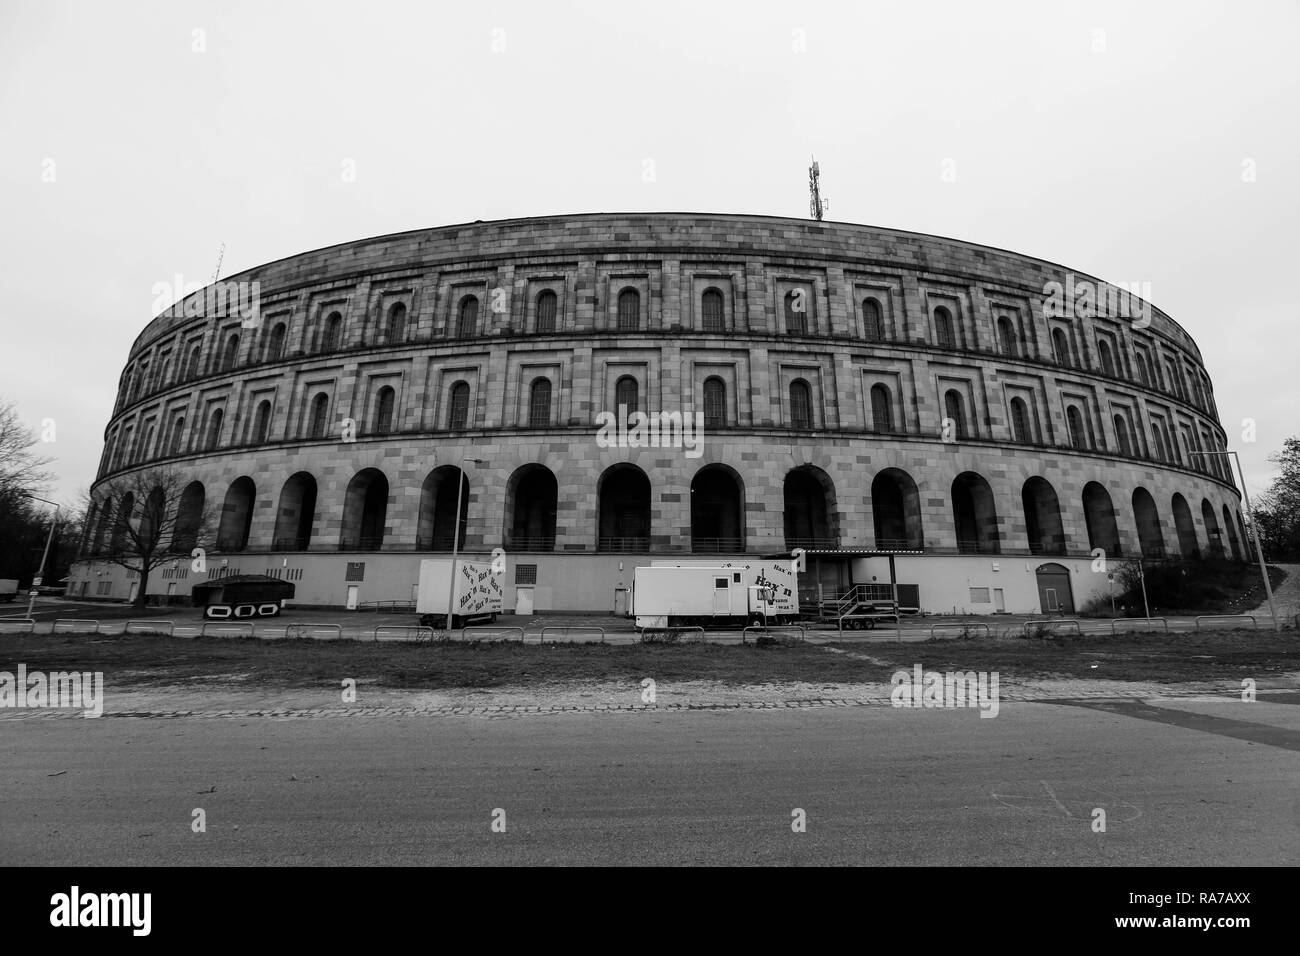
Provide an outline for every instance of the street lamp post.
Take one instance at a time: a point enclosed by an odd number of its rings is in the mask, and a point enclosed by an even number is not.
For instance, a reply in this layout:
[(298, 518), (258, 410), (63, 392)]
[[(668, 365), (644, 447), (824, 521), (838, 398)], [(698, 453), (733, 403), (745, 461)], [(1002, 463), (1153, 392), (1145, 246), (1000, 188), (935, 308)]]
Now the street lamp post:
[(1257, 559), (1261, 572), (1275, 631), (1280, 630), (1281, 623), (1277, 614), (1270, 582), (1260, 540), (1259, 527), (1252, 509), (1239, 455), (1235, 450), (1213, 452), (1194, 451), (1190, 453), (1192, 457), (1230, 456), (1235, 460), (1241, 484), (1241, 489), (1247, 513), (1250, 517)]
[(37, 586), (42, 581), (54, 530), (57, 524), (57, 520), (60, 507), (57, 503), (25, 492), (23, 497), (53, 505), (55, 509), (47, 539), (39, 571), (32, 585), (29, 596), (29, 605), (26, 618), (31, 619), (34, 607)]
[[(463, 490), (466, 479), (462, 468), (458, 468), (458, 489), (457, 502), (453, 525), (453, 549), (449, 580), (448, 607), (446, 618), (446, 626), (449, 633), (452, 627), (456, 574), (459, 538), (459, 530)], [(484, 460), (473, 458), (463, 458), (460, 463), (482, 464)]]

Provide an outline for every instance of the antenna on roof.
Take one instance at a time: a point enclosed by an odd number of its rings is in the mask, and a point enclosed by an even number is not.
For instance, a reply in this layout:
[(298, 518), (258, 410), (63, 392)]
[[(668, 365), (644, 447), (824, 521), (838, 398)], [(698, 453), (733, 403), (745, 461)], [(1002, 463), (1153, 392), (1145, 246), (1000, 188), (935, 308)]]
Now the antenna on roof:
[(223, 242), (220, 248), (216, 267), (212, 277), (212, 282), (217, 282), (224, 257), (225, 244)]
[(809, 171), (810, 205), (810, 214), (816, 221), (822, 221), (824, 211), (829, 205), (829, 201), (821, 198), (819, 183), (819, 164), (813, 159)]

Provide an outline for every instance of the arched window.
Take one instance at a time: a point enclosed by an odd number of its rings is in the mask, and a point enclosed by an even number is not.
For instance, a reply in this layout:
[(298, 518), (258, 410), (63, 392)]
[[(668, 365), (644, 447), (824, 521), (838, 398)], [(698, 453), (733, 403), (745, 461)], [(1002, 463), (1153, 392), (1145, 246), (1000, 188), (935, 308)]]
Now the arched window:
[(342, 345), (342, 333), (343, 323), (341, 313), (333, 312), (326, 318), (322, 341), (321, 350), (327, 352), (338, 350)]
[(1135, 356), (1135, 362), (1138, 372), (1139, 381), (1144, 386), (1149, 386), (1151, 382), (1150, 372), (1145, 355), (1141, 352), (1137, 352)]
[(172, 431), (170, 437), (169, 454), (174, 455), (179, 454), (182, 447), (185, 421), (184, 417), (178, 417), (174, 422)]
[(706, 428), (719, 428), (724, 426), (726, 422), (726, 386), (721, 378), (713, 376), (706, 379), (703, 384), (704, 412), (704, 422)]
[(1070, 352), (1067, 335), (1063, 329), (1059, 328), (1052, 329), (1051, 337), (1053, 348), (1054, 358), (1057, 364), (1067, 366), (1072, 364), (1070, 360)]
[(391, 306), (388, 313), (386, 332), (386, 341), (390, 343), (401, 342), (405, 337), (407, 308), (404, 303), (398, 302)]
[(721, 292), (715, 288), (710, 288), (703, 293), (702, 300), (703, 328), (704, 332), (725, 332), (725, 323), (724, 300)]
[(1122, 415), (1118, 414), (1114, 416), (1114, 425), (1119, 454), (1126, 456), (1130, 456), (1133, 451), (1130, 440), (1128, 425), (1125, 419)]
[(252, 439), (256, 443), (265, 443), (268, 437), (271, 411), (271, 402), (264, 399), (257, 407)]
[(1115, 376), (1115, 367), (1112, 352), (1109, 344), (1103, 340), (1098, 342), (1098, 348), (1099, 358), (1103, 374), (1110, 376)]
[(479, 303), (477, 298), (473, 296), (467, 296), (460, 302), (457, 330), (457, 336), (464, 338), (474, 336), (477, 331), (477, 324)]
[(1018, 357), (1018, 351), (1015, 331), (1009, 316), (998, 316), (997, 323), (997, 328), (999, 343), (1002, 353), (1010, 357)]
[(874, 298), (867, 297), (862, 303), (862, 308), (865, 338), (869, 341), (883, 341), (885, 336), (882, 309), (879, 302)]
[(618, 330), (623, 331), (632, 331), (640, 328), (640, 298), (639, 293), (636, 289), (626, 288), (618, 295)]
[(136, 456), (137, 460), (144, 460), (149, 458), (153, 443), (155, 428), (151, 423), (145, 430), (143, 440)]
[(1018, 397), (1013, 397), (1010, 402), (1011, 422), (1013, 441), (1020, 443), (1032, 443), (1033, 435), (1030, 425), (1030, 419), (1027, 405), (1025, 401)]
[(378, 390), (376, 408), (373, 430), (375, 434), (382, 435), (388, 434), (392, 429), (395, 398), (395, 390), (391, 387), (386, 386)]
[(871, 387), (870, 393), (871, 412), (874, 431), (880, 433), (890, 433), (894, 431), (891, 393), (887, 386), (877, 383)]
[(276, 361), (282, 358), (287, 330), (285, 323), (278, 323), (271, 329), (267, 338), (263, 356), (264, 361)]
[(962, 397), (958, 391), (951, 389), (945, 393), (944, 401), (946, 417), (952, 421), (953, 436), (959, 440), (968, 437), (967, 424)]
[(1082, 417), (1077, 407), (1070, 405), (1067, 409), (1067, 425), (1070, 443), (1073, 448), (1081, 450), (1086, 448), (1086, 439)]
[(796, 379), (789, 385), (790, 417), (792, 427), (800, 429), (809, 429), (813, 427), (811, 399), (811, 392), (809, 384), (804, 379)]
[(201, 350), (200, 346), (196, 345), (191, 349), (187, 368), (186, 372), (187, 378), (196, 378), (200, 373), (200, 368)]
[(325, 393), (318, 393), (313, 400), (310, 411), (308, 437), (313, 438), (324, 438), (327, 427), (327, 419), (329, 399)]
[(1163, 462), (1166, 460), (1167, 456), (1160, 428), (1158, 424), (1153, 423), (1152, 430), (1152, 434), (1153, 440), (1152, 444), (1153, 450), (1156, 460)]
[(934, 320), (938, 347), (953, 349), (957, 347), (953, 319), (949, 310), (943, 306), (936, 308), (934, 315)]
[(529, 427), (545, 427), (550, 424), (551, 416), (551, 403), (552, 389), (550, 379), (539, 377), (533, 381), (530, 388), (529, 405)]
[(470, 389), (468, 383), (461, 380), (452, 385), (449, 394), (447, 424), (448, 429), (453, 430), (465, 429), (468, 424), (468, 418)]
[(628, 414), (638, 411), (639, 401), (639, 386), (635, 377), (624, 375), (617, 380), (615, 388), (615, 407), (621, 409), (625, 405)]
[(228, 371), (235, 367), (238, 355), (239, 341), (239, 336), (233, 333), (227, 340), (223, 354), (222, 363), (222, 371)]
[(536, 303), (536, 333), (541, 334), (550, 334), (556, 331), (557, 296), (552, 290), (544, 290), (538, 297)]
[(221, 409), (215, 409), (209, 417), (206, 435), (205, 447), (209, 449), (216, 448), (219, 442), (224, 414)]
[(784, 301), (784, 306), (786, 330), (787, 334), (804, 335), (808, 333), (807, 313), (808, 311), (807, 294), (804, 289), (787, 291)]

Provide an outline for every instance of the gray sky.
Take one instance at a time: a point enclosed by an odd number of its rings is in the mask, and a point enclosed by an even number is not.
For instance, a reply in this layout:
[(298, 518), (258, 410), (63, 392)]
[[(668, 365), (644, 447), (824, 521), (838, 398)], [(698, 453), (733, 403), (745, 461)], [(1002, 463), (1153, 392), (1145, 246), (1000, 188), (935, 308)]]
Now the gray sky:
[[(1300, 7), (1295, 3), (669, 3), (286, 3), (0, 2), (0, 391), (34, 427), (54, 419), (55, 497), (69, 500), (93, 479), (118, 378), (135, 335), (149, 320), (157, 282), (209, 280), (224, 241), (224, 275), (303, 250), (389, 232), (482, 219), (598, 211), (701, 211), (806, 216), (808, 156), (818, 158), (831, 219), (946, 235), (1035, 255), (1116, 282), (1150, 282), (1152, 300), (1184, 326), (1202, 348), (1231, 448), (1240, 450), (1253, 493), (1272, 477), (1266, 457), (1300, 429), (1296, 297), (1300, 90)], [(1242, 442), (1242, 419), (1256, 420), (1256, 442)]]

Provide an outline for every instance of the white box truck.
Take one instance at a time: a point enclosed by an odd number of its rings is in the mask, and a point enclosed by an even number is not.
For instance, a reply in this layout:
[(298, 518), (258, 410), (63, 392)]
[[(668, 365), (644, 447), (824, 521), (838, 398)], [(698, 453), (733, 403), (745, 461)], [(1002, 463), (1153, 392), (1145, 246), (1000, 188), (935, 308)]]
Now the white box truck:
[[(494, 621), (502, 609), (502, 596), (501, 575), (493, 574), (491, 563), (457, 558), (455, 571), (456, 581), (450, 627), (485, 621)], [(421, 560), (416, 607), (421, 626), (444, 626), (447, 622), (449, 583), (452, 561), (448, 558)]]
[(750, 562), (658, 561), (647, 567), (636, 567), (629, 612), (638, 627), (708, 626), (743, 626), (751, 624), (783, 624), (798, 617), (798, 599), (795, 574), (788, 563), (755, 561)]

